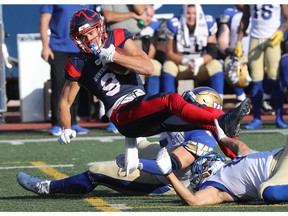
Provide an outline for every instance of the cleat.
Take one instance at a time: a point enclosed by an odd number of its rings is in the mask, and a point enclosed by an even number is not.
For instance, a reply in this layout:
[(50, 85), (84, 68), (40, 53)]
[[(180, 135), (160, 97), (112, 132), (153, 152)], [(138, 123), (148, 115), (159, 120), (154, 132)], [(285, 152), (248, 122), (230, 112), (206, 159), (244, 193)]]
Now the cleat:
[(61, 128), (62, 127), (57, 126), (53, 126), (48, 132), (49, 135), (60, 136), (62, 131)]
[(225, 114), (220, 116), (218, 120), (219, 124), (219, 125), (223, 130), (226, 135), (231, 138), (238, 137), (240, 132), (240, 123), (244, 116), (250, 113), (250, 106), (251, 102), (250, 98), (246, 98), (239, 106)]
[(250, 130), (259, 129), (263, 127), (262, 125), (262, 121), (259, 119), (254, 119), (254, 120), (249, 123), (249, 124), (244, 127), (245, 129)]
[(116, 128), (114, 124), (110, 122), (107, 128), (105, 129), (109, 132), (114, 133), (119, 133), (118, 129)]
[(81, 126), (74, 124), (76, 125), (72, 125), (71, 128), (71, 129), (75, 130), (77, 134), (86, 134), (90, 131), (86, 128), (80, 127)]
[(49, 190), (50, 184), (51, 181), (45, 180), (40, 179), (26, 174), (27, 173), (22, 172), (18, 172), (20, 173), (17, 173), (17, 180), (20, 186), (27, 190), (35, 193), (39, 195), (48, 195), (50, 194)]
[(286, 122), (281, 118), (277, 118), (276, 121), (276, 127), (279, 128), (288, 128), (288, 126)]
[(270, 100), (265, 100), (262, 102), (261, 109), (260, 109), (262, 114), (265, 115), (275, 115), (275, 112), (272, 106), (271, 105)]

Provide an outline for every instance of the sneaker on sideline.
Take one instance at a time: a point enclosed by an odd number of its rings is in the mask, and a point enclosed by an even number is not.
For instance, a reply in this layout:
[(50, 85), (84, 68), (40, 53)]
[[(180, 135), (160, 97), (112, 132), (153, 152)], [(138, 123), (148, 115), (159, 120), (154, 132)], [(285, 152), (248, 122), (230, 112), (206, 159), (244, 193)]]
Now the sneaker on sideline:
[(49, 135), (60, 136), (62, 131), (60, 126), (52, 126), (52, 127), (48, 132)]
[(87, 134), (89, 131), (89, 129), (81, 127), (81, 126), (74, 124), (76, 125), (72, 125), (71, 128), (71, 129), (75, 130), (77, 134)]

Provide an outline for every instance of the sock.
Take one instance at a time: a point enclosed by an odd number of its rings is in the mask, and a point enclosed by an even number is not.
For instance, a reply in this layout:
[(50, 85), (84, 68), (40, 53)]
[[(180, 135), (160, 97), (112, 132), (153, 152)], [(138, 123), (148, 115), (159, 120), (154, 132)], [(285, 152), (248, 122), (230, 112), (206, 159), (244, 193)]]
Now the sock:
[(92, 184), (90, 180), (88, 175), (88, 171), (85, 172), (74, 176), (59, 180), (52, 180), (50, 184), (50, 191), (53, 195), (55, 193), (72, 194), (84, 194), (88, 193), (93, 190), (96, 186)]
[(261, 112), (260, 110), (262, 102), (263, 92), (263, 88), (262, 86), (263, 82), (261, 81), (257, 82), (253, 82), (252, 88), (251, 90), (253, 111), (253, 115), (254, 119), (261, 119)]
[(271, 80), (272, 86), (272, 96), (275, 108), (275, 110), (276, 116), (281, 117), (282, 117), (283, 113), (282, 115), (284, 99), (283, 89), (281, 84), (279, 80)]
[(279, 69), (280, 74), (280, 78), (283, 84), (287, 89), (288, 85), (288, 55), (286, 54), (284, 55), (283, 55), (280, 61), (280, 71)]
[(163, 71), (161, 74), (161, 91), (164, 92), (177, 92), (176, 78), (170, 74)]
[(149, 94), (153, 95), (159, 93), (160, 91), (160, 77), (158, 76), (149, 76), (145, 83), (146, 93)]
[(210, 77), (211, 88), (213, 88), (219, 95), (223, 95), (224, 93), (224, 72), (222, 71), (223, 72), (219, 72)]

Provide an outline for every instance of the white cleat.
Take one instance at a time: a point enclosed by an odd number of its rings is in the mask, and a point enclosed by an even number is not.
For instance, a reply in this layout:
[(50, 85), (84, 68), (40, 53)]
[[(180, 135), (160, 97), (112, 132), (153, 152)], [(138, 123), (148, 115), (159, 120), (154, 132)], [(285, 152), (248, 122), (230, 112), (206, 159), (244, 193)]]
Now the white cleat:
[(49, 194), (50, 183), (51, 181), (40, 179), (29, 175), (23, 172), (19, 172), (18, 174), (17, 172), (17, 180), (20, 186), (27, 190), (35, 193), (39, 195), (49, 195), (50, 193)]

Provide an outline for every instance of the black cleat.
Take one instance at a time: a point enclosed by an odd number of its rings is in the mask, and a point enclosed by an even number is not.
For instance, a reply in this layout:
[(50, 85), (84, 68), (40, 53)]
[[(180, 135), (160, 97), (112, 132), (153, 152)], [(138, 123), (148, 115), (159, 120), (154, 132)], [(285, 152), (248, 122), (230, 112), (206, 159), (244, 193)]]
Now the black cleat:
[(251, 102), (250, 98), (246, 98), (239, 106), (234, 109), (231, 110), (227, 113), (222, 115), (218, 118), (219, 125), (223, 130), (226, 135), (231, 138), (238, 137), (240, 132), (240, 123), (244, 116), (249, 114), (250, 110), (250, 106)]

